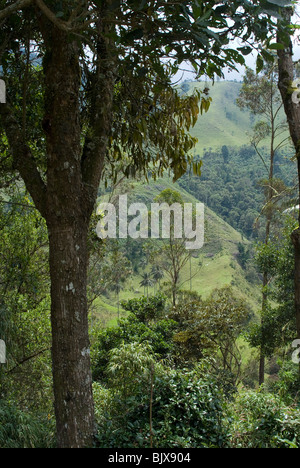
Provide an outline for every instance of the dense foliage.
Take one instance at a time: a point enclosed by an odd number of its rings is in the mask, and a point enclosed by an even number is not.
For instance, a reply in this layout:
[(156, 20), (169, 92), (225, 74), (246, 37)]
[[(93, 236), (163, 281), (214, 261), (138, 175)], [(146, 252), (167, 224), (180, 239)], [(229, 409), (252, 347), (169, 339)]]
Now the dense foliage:
[(7, 352), (7, 367), (0, 366), (0, 397), (18, 401), (21, 408), (50, 410), (52, 397), (50, 360), (51, 338), (49, 313), (50, 307), (49, 288), (48, 253), (48, 242), (45, 225), (38, 212), (34, 208), (21, 185), (19, 191), (11, 190), (9, 194), (9, 203), (2, 199), (0, 205), (0, 248), (1, 252), (0, 265), (0, 309), (1, 313), (0, 330), (0, 337), (6, 342)]
[[(201, 371), (197, 370), (189, 371), (185, 370), (177, 371), (168, 369), (158, 365), (154, 368), (152, 382), (149, 376), (150, 372), (148, 368), (148, 381), (141, 378), (140, 369), (136, 369), (136, 376), (137, 383), (135, 389), (124, 398), (120, 383), (116, 392), (109, 391), (108, 401), (99, 423), (98, 444), (102, 447), (141, 447), (148, 448), (152, 446), (157, 448), (176, 447), (188, 448), (197, 447), (215, 448), (224, 446), (226, 442), (226, 435), (222, 419), (224, 400), (215, 382), (204, 377)], [(150, 424), (150, 406), (152, 418)]]
[[(279, 380), (274, 384), (270, 393), (262, 391), (237, 391), (234, 387), (236, 369), (234, 341), (245, 326), (249, 312), (242, 303), (231, 296), (229, 291), (215, 291), (209, 300), (203, 301), (195, 295), (183, 295), (183, 299), (176, 309), (167, 309), (165, 302), (161, 296), (131, 300), (123, 304), (131, 313), (129, 317), (120, 321), (118, 327), (104, 330), (99, 334), (94, 355), (94, 389), (98, 427), (97, 447), (155, 447), (159, 448), (172, 447), (190, 448), (194, 447), (275, 448), (295, 448), (300, 446), (299, 431), (300, 415), (294, 404), (297, 400), (297, 374), (295, 366), (288, 370), (285, 363), (279, 373)], [(171, 317), (161, 321), (162, 313), (167, 313)]]
[[(262, 240), (265, 222), (261, 214), (264, 203), (264, 192), (261, 181), (267, 177), (267, 172), (260, 158), (256, 155), (253, 147), (249, 145), (238, 148), (230, 148), (214, 150), (205, 149), (203, 156), (199, 156), (203, 162), (201, 179), (186, 175), (180, 179), (180, 185), (199, 199), (237, 230), (243, 233), (247, 238), (258, 239)], [(279, 151), (275, 158), (275, 177), (282, 180), (289, 187), (294, 187), (294, 175), (295, 165), (291, 159), (293, 154), (288, 148), (283, 151)], [(267, 159), (268, 148), (263, 148), (262, 152)]]
[[(156, 309), (151, 305), (161, 301), (161, 297), (157, 300), (143, 298), (139, 300), (134, 300), (135, 304), (135, 313), (138, 315), (133, 314), (125, 319), (120, 319), (118, 327), (107, 328), (99, 332), (96, 352), (94, 358), (95, 362), (94, 371), (94, 379), (102, 378), (109, 360), (109, 353), (112, 349), (116, 349), (122, 344), (129, 344), (133, 342), (138, 343), (148, 343), (152, 348), (154, 353), (161, 359), (167, 359), (170, 355), (174, 347), (171, 339), (173, 335), (177, 325), (175, 321), (168, 318), (161, 318), (155, 321), (151, 321), (151, 315)], [(140, 313), (140, 302), (145, 304), (143, 314)], [(132, 309), (132, 301), (129, 301), (128, 308)], [(147, 322), (144, 322), (143, 315), (147, 314)]]
[(292, 407), (286, 407), (279, 397), (273, 394), (254, 392), (241, 392), (232, 406), (232, 413), (233, 421), (231, 427), (231, 444), (232, 448), (299, 448), (300, 444), (300, 411)]
[(27, 412), (23, 412), (17, 409), (14, 405), (6, 403), (5, 401), (0, 401), (0, 447), (3, 448), (53, 448), (55, 443), (54, 430), (54, 426), (53, 421), (47, 420), (46, 416), (38, 418)]

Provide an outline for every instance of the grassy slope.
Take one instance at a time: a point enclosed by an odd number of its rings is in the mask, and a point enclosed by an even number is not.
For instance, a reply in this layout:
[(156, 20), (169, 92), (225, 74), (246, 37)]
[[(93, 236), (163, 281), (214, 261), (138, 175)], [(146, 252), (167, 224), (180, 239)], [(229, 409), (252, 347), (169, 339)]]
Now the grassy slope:
[[(196, 154), (202, 155), (204, 149), (213, 149), (220, 148), (224, 145), (231, 147), (240, 147), (244, 145), (250, 146), (250, 136), (254, 122), (261, 120), (260, 116), (251, 118), (250, 112), (240, 110), (236, 103), (242, 83), (234, 82), (223, 81), (214, 83), (208, 82), (192, 82), (188, 84), (190, 88), (188, 94), (192, 93), (195, 88), (202, 90), (207, 87), (210, 89), (209, 95), (212, 97), (212, 102), (208, 112), (200, 116), (194, 128), (191, 132), (198, 140), (196, 147)], [(289, 136), (288, 132), (279, 136), (277, 144)], [(279, 119), (283, 122), (286, 120), (283, 109), (279, 114)], [(260, 143), (269, 146), (268, 138)]]
[(210, 83), (198, 83), (190, 83), (190, 93), (194, 88), (203, 89), (207, 86), (210, 90), (210, 95), (212, 99), (211, 107), (207, 113), (199, 117), (198, 122), (191, 133), (198, 138), (198, 143), (196, 147), (196, 155), (198, 152), (201, 156), (204, 148), (219, 148), (224, 145), (229, 146), (241, 146), (249, 144), (249, 138), (247, 134), (251, 126), (250, 114), (247, 112), (243, 112), (236, 106), (235, 102), (238, 96), (239, 91), (241, 87), (241, 83), (229, 82), (217, 82), (213, 85)]
[[(244, 273), (236, 259), (238, 242), (243, 242), (247, 245), (248, 241), (242, 238), (241, 234), (236, 231), (213, 212), (205, 207), (205, 245), (199, 252), (199, 257), (192, 259), (192, 289), (205, 298), (216, 288), (232, 285), (236, 294), (245, 296), (254, 310), (258, 307), (260, 295), (260, 289), (246, 281)], [(179, 190), (185, 202), (197, 203), (196, 199), (170, 180), (166, 178), (146, 185), (136, 182), (132, 184), (132, 191), (130, 196), (137, 202), (151, 203), (160, 192), (166, 188), (170, 188)], [(115, 294), (111, 294), (110, 299), (100, 299), (97, 304), (97, 315), (105, 325), (116, 323), (117, 309)], [(141, 275), (136, 275), (129, 279), (120, 295), (121, 300), (126, 300), (133, 297), (138, 297), (144, 294), (144, 288), (140, 287)], [(188, 264), (183, 272), (181, 280), (183, 289), (190, 289), (190, 265)], [(150, 288), (149, 293), (153, 294), (155, 288)]]

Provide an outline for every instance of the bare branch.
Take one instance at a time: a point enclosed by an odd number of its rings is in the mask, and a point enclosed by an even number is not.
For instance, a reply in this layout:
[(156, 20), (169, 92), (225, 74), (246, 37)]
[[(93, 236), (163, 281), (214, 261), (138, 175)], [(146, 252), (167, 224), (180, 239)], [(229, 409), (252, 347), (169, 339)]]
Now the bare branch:
[(13, 13), (30, 5), (33, 1), (34, 0), (19, 0), (14, 3), (10, 5), (6, 8), (0, 11), (0, 20), (7, 18), (7, 17)]
[(38, 351), (29, 356), (25, 357), (16, 364), (13, 368), (8, 371), (9, 374), (12, 373), (18, 368), (22, 365), (30, 360), (31, 360), (48, 351), (50, 351), (51, 348), (45, 348), (43, 349)]

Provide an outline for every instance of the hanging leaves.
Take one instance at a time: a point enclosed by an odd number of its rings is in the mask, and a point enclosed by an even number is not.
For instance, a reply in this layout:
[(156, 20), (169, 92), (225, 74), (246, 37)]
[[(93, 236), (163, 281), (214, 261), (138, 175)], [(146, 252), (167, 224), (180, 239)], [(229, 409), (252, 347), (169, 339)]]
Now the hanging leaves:
[[(188, 134), (199, 115), (209, 111), (211, 100), (207, 95), (180, 96), (172, 86), (171, 78), (177, 73), (185, 62), (190, 62), (198, 78), (204, 74), (213, 79), (216, 75), (221, 77), (225, 66), (235, 70), (238, 65), (244, 65), (246, 56), (250, 54), (254, 43), (264, 44), (268, 38), (267, 47), (260, 50), (257, 61), (257, 71), (262, 71), (264, 60), (272, 60), (272, 50), (279, 50), (283, 45), (274, 42), (275, 19), (280, 16), (282, 7), (292, 4), (289, 0), (235, 0), (216, 3), (215, 0), (192, 0), (173, 2), (162, 0), (96, 0), (84, 2), (57, 1), (47, 2), (47, 9), (42, 11), (56, 27), (75, 35), (80, 46), (83, 81), (82, 86), (82, 113), (83, 127), (88, 135), (91, 114), (105, 114), (106, 108), (96, 109), (91, 100), (95, 95), (90, 89), (95, 81), (95, 67), (99, 44), (99, 19), (101, 24), (101, 35), (110, 45), (106, 52), (112, 67), (111, 78), (115, 80), (114, 117), (109, 137), (108, 162), (106, 167), (113, 170), (113, 177), (122, 170), (125, 175), (133, 176), (139, 173), (156, 177), (166, 170), (171, 171), (175, 180), (191, 167), (195, 174), (201, 174), (201, 165), (194, 163), (191, 153), (196, 141)], [(16, 59), (28, 37), (28, 30), (32, 35), (31, 40), (35, 41), (40, 60), (46, 67), (48, 58), (44, 53), (40, 35), (34, 27), (35, 10), (29, 6), (25, 11), (16, 11), (7, 18), (0, 36), (0, 42), (4, 43), (9, 38), (9, 47)], [(246, 44), (236, 49), (230, 47), (230, 41), (237, 37)], [(11, 69), (12, 58), (5, 70)], [(34, 144), (39, 148), (44, 145), (42, 139), (40, 144)], [(45, 155), (43, 150), (39, 150), (39, 154)]]

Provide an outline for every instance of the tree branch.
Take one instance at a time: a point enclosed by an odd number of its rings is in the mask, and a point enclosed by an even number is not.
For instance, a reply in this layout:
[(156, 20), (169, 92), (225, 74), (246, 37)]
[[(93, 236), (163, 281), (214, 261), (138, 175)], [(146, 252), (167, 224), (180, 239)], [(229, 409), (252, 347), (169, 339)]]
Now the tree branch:
[(72, 31), (70, 26), (67, 22), (63, 21), (54, 14), (47, 6), (43, 1), (44, 0), (35, 0), (36, 4), (46, 17), (56, 26), (60, 29), (64, 31), (68, 32)]
[(12, 373), (18, 368), (22, 365), (30, 360), (35, 358), (44, 353), (48, 351), (50, 351), (51, 348), (45, 348), (41, 350), (40, 350), (29, 356), (25, 357), (20, 361), (11, 369), (8, 371), (8, 375)]
[(74, 32), (78, 30), (82, 31), (82, 30), (86, 29), (89, 25), (95, 21), (93, 18), (86, 21), (76, 26), (75, 23), (80, 20), (85, 16), (90, 16), (92, 11), (86, 10), (78, 16), (76, 16), (78, 11), (78, 7), (73, 10), (70, 17), (68, 21), (64, 21), (57, 17), (53, 11), (45, 4), (43, 0), (35, 0), (35, 2), (38, 7), (47, 18), (58, 28), (66, 32)]
[(26, 208), (26, 209), (37, 210), (37, 208), (33, 205), (26, 204), (22, 203), (6, 201), (4, 200), (0, 200), (0, 204), (14, 206), (20, 206)]
[(22, 132), (19, 125), (8, 104), (0, 104), (0, 115), (9, 143), (13, 158), (13, 163), (15, 167), (19, 172), (37, 208), (44, 218), (46, 214), (46, 186), (42, 179), (30, 150), (30, 148), (25, 143)]
[(103, 25), (102, 18), (102, 12), (99, 12), (99, 18), (96, 26), (98, 35), (97, 48), (97, 58), (96, 71), (93, 77), (94, 82), (93, 90), (92, 103), (90, 115), (90, 135), (86, 139), (83, 151), (82, 160), (81, 164), (83, 181), (87, 190), (89, 200), (93, 204), (95, 202), (102, 173), (108, 145), (112, 121), (114, 88), (116, 79), (114, 67), (115, 67), (114, 58), (112, 55), (113, 47), (109, 40), (104, 37), (104, 32), (111, 32), (109, 28)]
[(30, 5), (33, 1), (34, 0), (19, 0), (14, 3), (10, 5), (6, 8), (5, 9), (0, 11), (0, 20), (4, 19), (13, 13)]

